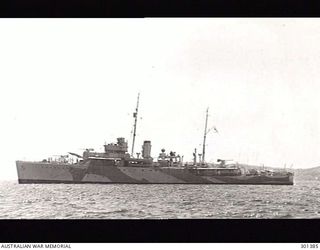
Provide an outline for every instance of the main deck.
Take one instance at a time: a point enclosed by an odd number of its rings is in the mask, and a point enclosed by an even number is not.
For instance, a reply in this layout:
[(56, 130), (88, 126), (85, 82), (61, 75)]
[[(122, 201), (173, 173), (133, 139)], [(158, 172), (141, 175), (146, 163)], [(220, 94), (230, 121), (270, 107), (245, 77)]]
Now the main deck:
[[(116, 184), (228, 184), (261, 185), (293, 185), (293, 175), (289, 173), (286, 175), (275, 176), (259, 175), (247, 175), (243, 174), (235, 175), (215, 175), (203, 174), (201, 169), (178, 167), (160, 167), (152, 166), (146, 167), (124, 166), (107, 166), (100, 164), (89, 162), (86, 164), (60, 164), (37, 162), (16, 161), (19, 183), (79, 183)], [(212, 169), (202, 169), (207, 171)]]

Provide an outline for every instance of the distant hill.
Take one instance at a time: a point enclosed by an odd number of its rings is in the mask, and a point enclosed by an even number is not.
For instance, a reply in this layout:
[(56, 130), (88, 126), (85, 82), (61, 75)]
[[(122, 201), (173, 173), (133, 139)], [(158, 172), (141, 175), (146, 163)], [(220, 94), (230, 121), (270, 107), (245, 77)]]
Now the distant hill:
[(295, 179), (298, 180), (319, 180), (320, 182), (320, 166), (311, 168), (303, 169), (295, 169), (294, 171), (295, 175)]

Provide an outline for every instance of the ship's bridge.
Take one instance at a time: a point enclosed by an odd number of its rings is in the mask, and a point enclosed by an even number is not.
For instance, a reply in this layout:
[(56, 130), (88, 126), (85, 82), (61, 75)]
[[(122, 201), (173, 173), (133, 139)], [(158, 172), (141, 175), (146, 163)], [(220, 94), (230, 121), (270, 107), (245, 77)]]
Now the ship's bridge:
[(105, 153), (110, 154), (110, 153), (113, 154), (117, 153), (120, 154), (125, 154), (127, 152), (128, 148), (127, 142), (125, 142), (125, 139), (121, 137), (119, 138), (117, 138), (117, 143), (112, 143), (104, 145)]

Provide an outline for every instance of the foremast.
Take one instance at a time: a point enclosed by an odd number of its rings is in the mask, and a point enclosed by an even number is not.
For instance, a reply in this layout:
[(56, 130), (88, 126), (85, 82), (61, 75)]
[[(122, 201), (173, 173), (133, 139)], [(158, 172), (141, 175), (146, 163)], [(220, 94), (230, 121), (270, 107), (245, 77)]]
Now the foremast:
[(133, 114), (134, 119), (135, 117), (134, 121), (133, 136), (132, 146), (131, 151), (131, 157), (134, 157), (134, 147), (136, 134), (137, 120), (138, 115), (139, 99), (140, 93), (138, 93), (137, 102), (137, 104), (135, 112)]

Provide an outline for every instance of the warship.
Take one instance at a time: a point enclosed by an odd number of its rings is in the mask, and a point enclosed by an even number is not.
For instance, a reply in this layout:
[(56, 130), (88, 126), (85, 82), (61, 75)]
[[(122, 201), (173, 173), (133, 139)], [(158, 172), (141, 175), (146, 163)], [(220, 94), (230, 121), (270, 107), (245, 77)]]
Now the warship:
[[(206, 136), (211, 129), (207, 130), (208, 114), (208, 108), (206, 114), (205, 126), (202, 149), (202, 154), (198, 154), (198, 160), (196, 148), (193, 154), (193, 162), (183, 162), (183, 157), (175, 152), (171, 151), (168, 153), (163, 148), (155, 161), (151, 156), (151, 141), (147, 140), (143, 142), (142, 151), (134, 156), (134, 148), (136, 133), (139, 102), (139, 96), (138, 94), (137, 105), (133, 115), (134, 119), (133, 136), (131, 154), (128, 153), (128, 142), (122, 137), (117, 138), (117, 143), (104, 144), (104, 152), (97, 152), (92, 149), (86, 149), (82, 155), (70, 152), (57, 158), (51, 157), (38, 162), (30, 161), (16, 161), (18, 177), (18, 183), (22, 184), (35, 183), (69, 183), (80, 184), (84, 183), (101, 184), (215, 184), (276, 185), (293, 185), (293, 173), (286, 170), (278, 170), (251, 168), (247, 168), (242, 164), (234, 163), (230, 163), (226, 160), (218, 159), (216, 163), (206, 163), (205, 158)], [(215, 132), (218, 132), (214, 126)]]

